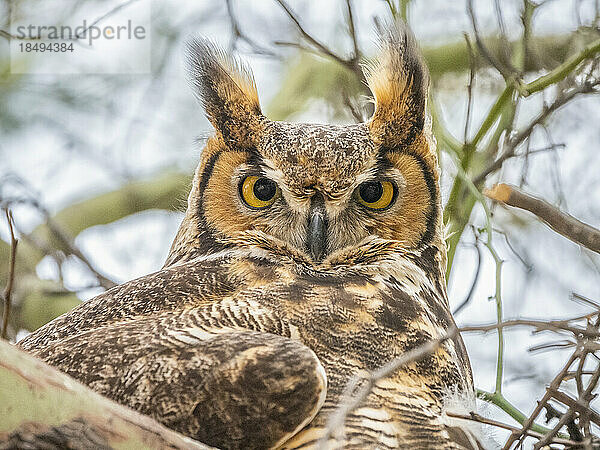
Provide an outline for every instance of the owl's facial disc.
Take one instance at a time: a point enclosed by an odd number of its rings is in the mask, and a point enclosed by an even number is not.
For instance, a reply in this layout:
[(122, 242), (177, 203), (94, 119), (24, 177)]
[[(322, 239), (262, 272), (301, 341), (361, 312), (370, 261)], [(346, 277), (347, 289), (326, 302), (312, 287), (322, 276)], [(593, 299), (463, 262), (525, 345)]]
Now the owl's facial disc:
[[(280, 150), (277, 154), (270, 153), (271, 147), (258, 146), (247, 150), (226, 147), (217, 140), (211, 140), (205, 152), (205, 162), (201, 167), (197, 176), (200, 202), (196, 210), (201, 214), (208, 232), (222, 243), (235, 241), (237, 245), (243, 245), (240, 233), (261, 231), (264, 237), (273, 237), (274, 243), (282, 241), (306, 255), (318, 265), (334, 253), (358, 245), (370, 237), (396, 241), (406, 249), (419, 247), (431, 239), (437, 228), (435, 174), (418, 154), (390, 150), (372, 145), (362, 147), (360, 154), (351, 154), (348, 149), (356, 143), (357, 130), (350, 129), (346, 133), (353, 138), (348, 142), (340, 138), (332, 141), (330, 136), (339, 129), (333, 128), (324, 138), (318, 139), (312, 134), (305, 132), (311, 139), (301, 140), (297, 136), (290, 142), (279, 138)], [(326, 162), (328, 154), (334, 155), (344, 151), (351, 156), (334, 164)], [(287, 157), (284, 149), (293, 149)]]
[(316, 263), (332, 260), (332, 254), (356, 246), (359, 253), (374, 239), (394, 241), (394, 249), (418, 249), (430, 244), (443, 245), (437, 157), (426, 116), (428, 75), (413, 38), (403, 30), (391, 29), (382, 36), (380, 58), (365, 71), (375, 102), (375, 112), (370, 120), (362, 124), (338, 125), (274, 122), (262, 115), (254, 82), (250, 72), (241, 61), (227, 56), (208, 41), (194, 40), (189, 45), (191, 79), (215, 132), (204, 150), (188, 202), (188, 211), (173, 248), (170, 262), (178, 260), (178, 252), (208, 254), (228, 246), (262, 246), (268, 250), (281, 245), (302, 252)]

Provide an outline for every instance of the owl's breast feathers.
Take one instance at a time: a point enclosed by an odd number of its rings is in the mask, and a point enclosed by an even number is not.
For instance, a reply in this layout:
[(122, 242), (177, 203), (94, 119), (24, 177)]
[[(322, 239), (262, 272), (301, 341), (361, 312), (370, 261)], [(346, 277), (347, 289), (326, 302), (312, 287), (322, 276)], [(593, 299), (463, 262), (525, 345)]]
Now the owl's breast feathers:
[[(345, 385), (354, 374), (365, 375), (405, 352), (443, 334), (453, 323), (447, 304), (443, 282), (431, 274), (439, 271), (423, 253), (392, 256), (376, 265), (370, 262), (368, 251), (347, 259), (352, 265), (315, 267), (296, 260), (250, 249), (226, 251), (171, 267), (114, 288), (74, 309), (25, 338), (19, 345), (104, 394), (152, 416), (171, 427), (210, 444), (227, 447), (243, 447), (251, 441), (259, 447), (281, 443), (294, 434), (293, 445), (312, 445), (320, 437), (330, 414), (339, 403)], [(450, 428), (438, 422), (446, 396), (452, 391), (472, 392), (470, 367), (460, 336), (425, 358), (402, 368), (394, 376), (378, 383), (363, 406), (347, 418), (345, 438), (347, 447), (375, 444), (386, 448), (448, 439)], [(311, 425), (296, 433), (312, 419)]]

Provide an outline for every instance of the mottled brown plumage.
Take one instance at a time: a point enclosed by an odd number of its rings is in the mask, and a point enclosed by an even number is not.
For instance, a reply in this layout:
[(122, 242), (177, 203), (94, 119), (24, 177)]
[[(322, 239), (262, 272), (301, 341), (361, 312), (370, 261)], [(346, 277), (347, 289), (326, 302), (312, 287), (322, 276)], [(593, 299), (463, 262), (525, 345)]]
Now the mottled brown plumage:
[[(310, 447), (317, 442), (349, 379), (356, 374), (363, 376), (409, 350), (443, 334), (454, 324), (448, 306), (444, 276), (446, 253), (442, 223), (437, 158), (425, 107), (429, 77), (411, 35), (394, 25), (382, 37), (382, 55), (367, 76), (376, 101), (374, 117), (365, 124), (341, 126), (272, 122), (262, 115), (250, 71), (205, 41), (193, 40), (189, 47), (191, 78), (216, 133), (206, 144), (190, 193), (187, 212), (162, 270), (109, 290), (38, 330), (23, 341), (21, 346), (100, 392), (207, 444), (227, 448)], [(462, 398), (473, 402), (471, 371), (463, 342), (458, 335), (433, 354), (402, 368), (390, 378), (378, 382), (363, 405), (347, 417), (345, 429), (329, 442), (331, 447), (366, 448), (480, 448), (471, 430), (443, 414), (450, 399)], [(245, 185), (262, 179), (260, 188)]]

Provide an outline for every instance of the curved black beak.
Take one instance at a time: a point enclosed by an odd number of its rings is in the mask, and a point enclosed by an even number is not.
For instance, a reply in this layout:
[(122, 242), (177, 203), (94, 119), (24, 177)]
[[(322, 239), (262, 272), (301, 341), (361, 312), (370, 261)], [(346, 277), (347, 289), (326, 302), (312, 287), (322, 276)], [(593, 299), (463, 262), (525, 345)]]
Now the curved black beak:
[(307, 249), (313, 260), (318, 262), (322, 260), (326, 251), (327, 243), (327, 230), (328, 222), (324, 202), (322, 197), (319, 193), (313, 197), (311, 206), (307, 232)]

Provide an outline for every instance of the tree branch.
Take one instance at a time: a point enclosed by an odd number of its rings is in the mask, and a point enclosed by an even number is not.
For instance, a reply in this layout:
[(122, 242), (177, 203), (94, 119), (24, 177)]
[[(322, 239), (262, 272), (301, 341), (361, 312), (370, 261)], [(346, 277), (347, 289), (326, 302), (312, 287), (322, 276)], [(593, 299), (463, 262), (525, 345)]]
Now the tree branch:
[(473, 184), (478, 185), (484, 182), (488, 175), (500, 169), (505, 161), (515, 156), (517, 149), (522, 142), (529, 138), (536, 126), (542, 124), (547, 119), (556, 111), (579, 95), (594, 92), (595, 87), (600, 81), (596, 81), (592, 83), (584, 83), (570, 90), (566, 93), (562, 93), (554, 100), (550, 106), (545, 107), (541, 113), (531, 121), (527, 127), (511, 138), (500, 156), (473, 178)]
[[(514, 433), (520, 431), (519, 428), (494, 420), (482, 416), (474, 412), (467, 414), (455, 413), (447, 410), (446, 415), (450, 417), (474, 421), (484, 424), (493, 426), (511, 431)], [(578, 445), (579, 443), (568, 439), (558, 438), (554, 437), (551, 441), (551, 443), (566, 445)], [(537, 438), (542, 438), (545, 434), (532, 430), (528, 430), (526, 434), (529, 436)]]
[(583, 50), (566, 61), (545, 75), (527, 84), (521, 86), (520, 91), (521, 95), (525, 97), (529, 96), (546, 88), (551, 85), (560, 81), (572, 72), (579, 64), (585, 60), (593, 57), (600, 52), (600, 38), (587, 45)]
[(11, 249), (7, 284), (3, 294), (3, 308), (2, 325), (0, 333), (0, 338), (7, 339), (8, 322), (11, 308), (11, 300), (15, 276), (15, 264), (18, 241), (15, 237), (14, 228), (14, 223), (12, 213), (6, 208), (5, 212), (10, 234), (11, 244)]
[(311, 35), (304, 29), (295, 13), (291, 9), (284, 0), (276, 0), (276, 1), (295, 25), (297, 29), (306, 40), (323, 54), (329, 57), (342, 65), (346, 66), (354, 72), (358, 71), (362, 72), (353, 60), (348, 60), (343, 58), (336, 54), (326, 46)]
[(252, 49), (252, 50), (258, 54), (265, 55), (271, 57), (276, 57), (275, 53), (269, 50), (258, 44), (246, 34), (242, 30), (235, 14), (233, 7), (232, 0), (226, 0), (226, 4), (227, 12), (232, 30), (233, 38), (233, 46), (235, 49), (235, 42), (240, 39), (247, 43)]
[(119, 11), (140, 0), (128, 0), (112, 8), (108, 11), (95, 19), (89, 26), (80, 32), (73, 36), (72, 40), (78, 40), (85, 36), (88, 31), (102, 21), (117, 13)]
[[(31, 448), (37, 448), (49, 432), (60, 436), (65, 431), (71, 433), (67, 436), (78, 440), (88, 438), (90, 434), (102, 443), (101, 447), (137, 448), (208, 449), (205, 445), (183, 436), (169, 429), (150, 418), (101, 396), (87, 387), (36, 358), (5, 342), (0, 341), (0, 396), (3, 400), (0, 404), (0, 442), (8, 442), (14, 444), (9, 448), (22, 448), (17, 445), (26, 440)], [(75, 432), (81, 431), (81, 435), (71, 436), (76, 423)]]
[[(503, 77), (510, 85), (515, 81), (515, 70), (511, 67), (506, 67), (488, 50), (483, 41), (479, 32), (477, 22), (473, 8), (473, 0), (468, 0), (467, 5), (467, 11), (470, 18), (477, 46), (482, 55)], [(506, 52), (506, 40), (501, 38), (501, 47), (502, 51)]]
[(346, 5), (348, 25), (349, 33), (352, 39), (353, 47), (353, 55), (351, 60), (355, 66), (360, 57), (360, 51), (359, 49), (357, 35), (353, 14), (352, 0), (346, 0)]
[(595, 252), (600, 254), (600, 230), (593, 227), (582, 222), (570, 215), (561, 211), (549, 203), (524, 192), (514, 186), (510, 186), (506, 184), (498, 184), (491, 189), (484, 191), (484, 194), (491, 199), (508, 205), (531, 212), (543, 221), (555, 231), (574, 242)]

